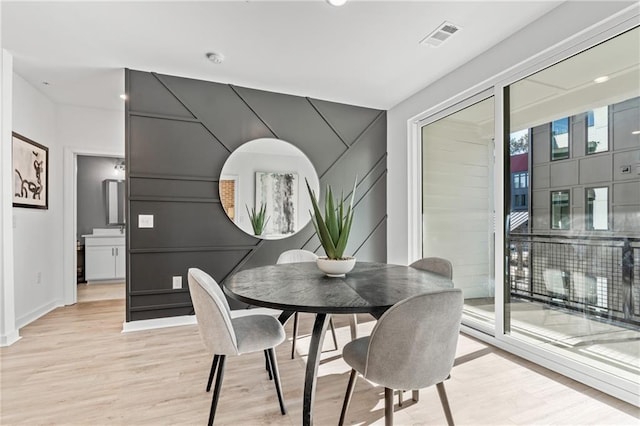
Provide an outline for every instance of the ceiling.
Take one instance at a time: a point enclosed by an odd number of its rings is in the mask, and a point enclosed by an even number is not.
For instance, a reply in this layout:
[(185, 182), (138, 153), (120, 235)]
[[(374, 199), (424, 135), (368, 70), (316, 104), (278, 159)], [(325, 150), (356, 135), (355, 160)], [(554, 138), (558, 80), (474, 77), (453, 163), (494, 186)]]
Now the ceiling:
[[(2, 46), (14, 55), (14, 71), (57, 103), (121, 110), (124, 102), (118, 96), (124, 92), (123, 68), (150, 71), (383, 109), (388, 109), (480, 54), (559, 5), (561, 1), (351, 1), (342, 7), (332, 7), (323, 0), (282, 1), (254, 0), (225, 1), (57, 2), (2, 1)], [(445, 21), (458, 25), (462, 29), (438, 48), (421, 45), (420, 41)], [(207, 52), (219, 52), (226, 58), (222, 64), (214, 64), (205, 58)]]

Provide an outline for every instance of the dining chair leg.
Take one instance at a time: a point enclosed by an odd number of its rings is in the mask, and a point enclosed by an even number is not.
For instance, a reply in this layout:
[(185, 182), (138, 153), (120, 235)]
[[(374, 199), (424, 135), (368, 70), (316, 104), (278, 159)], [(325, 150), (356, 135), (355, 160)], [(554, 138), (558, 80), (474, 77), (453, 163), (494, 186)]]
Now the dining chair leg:
[(436, 385), (440, 400), (444, 410), (447, 421), (448, 426), (454, 426), (452, 415), (448, 401), (443, 381)]
[(222, 382), (224, 374), (224, 370), (226, 358), (226, 355), (220, 355), (219, 357), (216, 381), (213, 394), (212, 401), (208, 423), (209, 426), (213, 425), (215, 414), (221, 389)]
[(267, 352), (270, 363), (277, 394), (282, 415), (285, 415), (287, 412), (284, 402), (281, 386), (278, 367), (275, 353), (274, 348), (269, 348)]
[(295, 312), (294, 314), (293, 335), (292, 342), (291, 359), (294, 359), (295, 355), (295, 350), (298, 331), (298, 326), (299, 316), (298, 312)]
[(265, 367), (268, 373), (268, 376), (269, 380), (273, 380), (273, 376), (269, 358), (268, 350), (265, 349), (264, 351), (265, 361)]
[(394, 390), (389, 388), (385, 388), (385, 426), (393, 426), (393, 418), (394, 404), (393, 400)]
[(339, 426), (343, 426), (353, 393), (357, 377), (357, 371), (354, 369), (352, 369), (351, 372), (342, 408), (339, 422)]
[(357, 323), (357, 315), (353, 314), (350, 319), (350, 327), (351, 339), (354, 340), (356, 339), (358, 334)]
[(413, 390), (412, 393), (412, 399), (414, 402), (418, 402), (419, 400), (419, 390)]
[(210, 372), (206, 389), (206, 393), (210, 391), (218, 361), (219, 357), (219, 355), (214, 355), (214, 358), (213, 358)]
[(333, 339), (335, 350), (338, 350), (338, 345), (335, 328), (334, 325), (333, 320), (334, 319), (330, 318), (329, 323)]
[(404, 390), (397, 390), (398, 396), (398, 403), (399, 407), (401, 407), (403, 406), (403, 402)]

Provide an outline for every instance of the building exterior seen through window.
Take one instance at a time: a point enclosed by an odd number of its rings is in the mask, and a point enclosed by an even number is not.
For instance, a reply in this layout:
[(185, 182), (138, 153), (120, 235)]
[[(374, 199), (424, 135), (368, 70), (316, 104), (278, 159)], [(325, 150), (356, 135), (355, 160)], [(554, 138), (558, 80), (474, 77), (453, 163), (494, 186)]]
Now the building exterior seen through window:
[(551, 160), (558, 160), (569, 158), (569, 117), (565, 117), (560, 119), (556, 120), (551, 123), (551, 139), (552, 143), (551, 150)]
[(600, 187), (598, 188), (586, 188), (586, 195), (587, 204), (586, 213), (586, 230), (608, 230), (609, 226), (608, 205), (609, 205), (608, 196), (608, 187)]

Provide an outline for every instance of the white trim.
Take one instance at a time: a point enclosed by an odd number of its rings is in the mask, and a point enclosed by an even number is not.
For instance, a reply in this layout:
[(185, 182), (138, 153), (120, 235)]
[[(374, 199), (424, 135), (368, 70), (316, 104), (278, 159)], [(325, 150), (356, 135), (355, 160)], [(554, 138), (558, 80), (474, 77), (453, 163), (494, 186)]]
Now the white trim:
[[(184, 316), (169, 317), (135, 321), (123, 322), (123, 326), (122, 333), (132, 332), (170, 327), (190, 325), (197, 325), (197, 320), (195, 315), (186, 315)], [(255, 308), (253, 309), (246, 309), (232, 310), (231, 313), (232, 318), (236, 318), (251, 315), (266, 315), (278, 317), (283, 311), (267, 308)]]
[(22, 338), (19, 334), (17, 330), (16, 330), (11, 333), (6, 335), (0, 336), (0, 347), (5, 347), (9, 346), (13, 344)]
[(124, 153), (120, 151), (92, 149), (72, 147), (65, 147), (63, 155), (63, 218), (63, 289), (64, 305), (71, 305), (77, 303), (77, 259), (76, 246), (77, 224), (77, 156), (82, 155), (120, 158), (124, 157)]
[(62, 300), (58, 299), (44, 304), (17, 318), (16, 319), (16, 325), (18, 329), (27, 325), (47, 314), (57, 308), (63, 306)]
[(13, 127), (12, 122), (13, 76), (13, 56), (3, 48), (0, 53), (0, 169), (0, 224), (0, 346), (8, 346), (19, 339), (19, 331), (16, 326), (15, 315), (15, 291), (14, 258), (13, 206), (12, 201), (13, 188), (12, 183), (13, 176), (12, 169), (12, 153), (11, 132)]
[(177, 326), (196, 325), (197, 321), (195, 315), (186, 315), (184, 316), (180, 316), (160, 318), (151, 319), (126, 322), (123, 322), (123, 326), (122, 333), (126, 333), (163, 328), (173, 327)]

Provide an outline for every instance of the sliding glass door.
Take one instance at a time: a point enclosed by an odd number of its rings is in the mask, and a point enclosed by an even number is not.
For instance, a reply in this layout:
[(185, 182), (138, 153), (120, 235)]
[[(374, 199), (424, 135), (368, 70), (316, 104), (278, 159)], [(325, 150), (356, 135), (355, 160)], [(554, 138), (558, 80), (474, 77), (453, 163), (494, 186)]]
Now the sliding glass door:
[[(487, 339), (589, 383), (595, 383), (614, 395), (637, 396), (640, 379), (640, 31), (638, 27), (514, 82), (497, 85), (489, 96), (480, 95), (434, 114), (420, 122), (422, 173), (422, 256), (447, 258), (453, 263), (453, 283), (464, 291), (465, 303), (463, 324), (493, 337)], [(496, 247), (505, 254), (503, 259), (495, 259)], [(494, 153), (494, 134), (500, 148), (500, 152)], [(502, 114), (494, 121), (496, 110)]]
[(444, 257), (453, 263), (453, 280), (456, 286), (464, 290), (466, 319), (477, 323), (480, 328), (488, 328), (494, 321), (495, 288), (494, 255), (494, 97), (489, 97), (422, 127), (422, 145), (423, 257)]
[(513, 338), (605, 372), (636, 386), (640, 378), (640, 30), (636, 28), (516, 82), (506, 88), (509, 110), (506, 118), (510, 128), (510, 188), (507, 279), (509, 292), (505, 296), (505, 331)]

